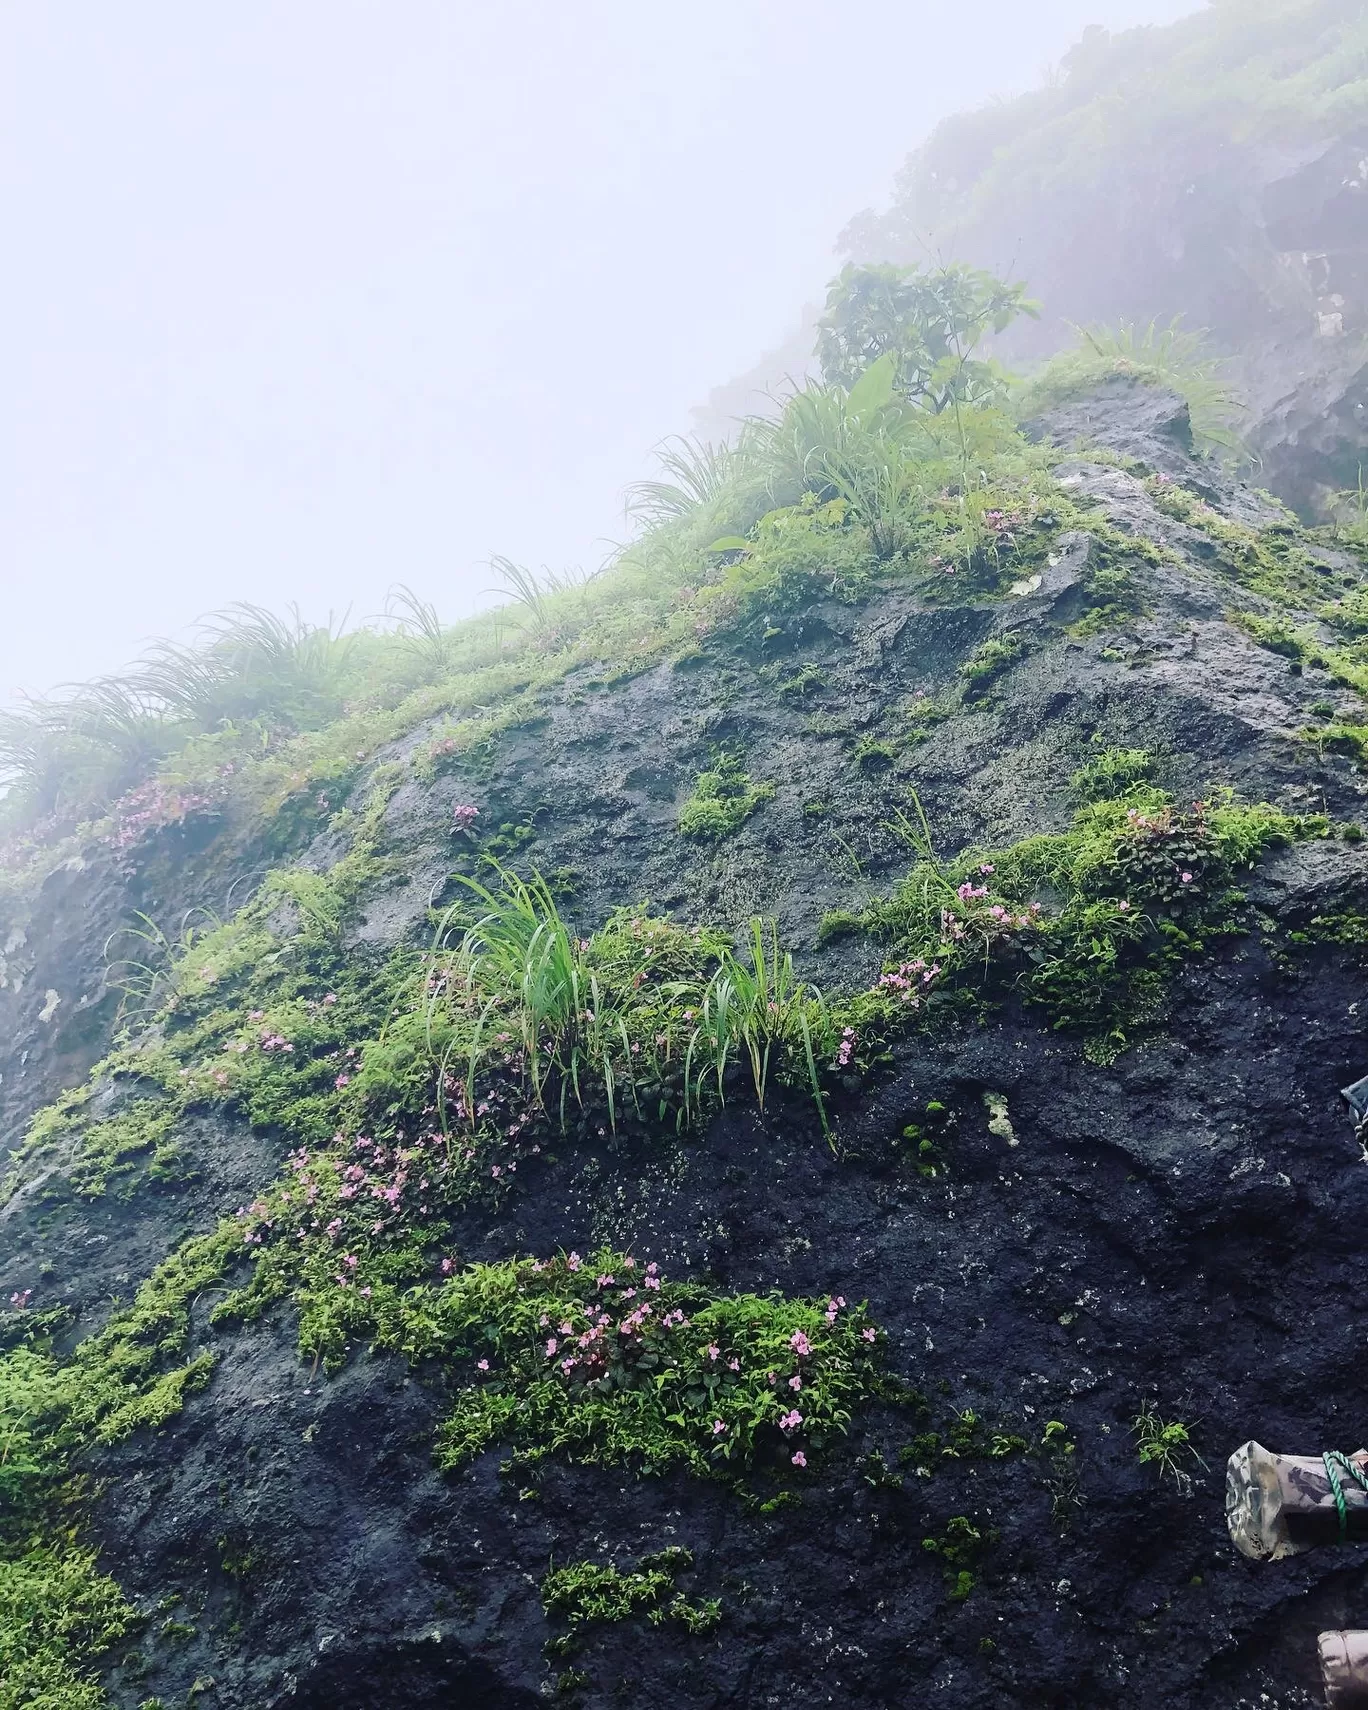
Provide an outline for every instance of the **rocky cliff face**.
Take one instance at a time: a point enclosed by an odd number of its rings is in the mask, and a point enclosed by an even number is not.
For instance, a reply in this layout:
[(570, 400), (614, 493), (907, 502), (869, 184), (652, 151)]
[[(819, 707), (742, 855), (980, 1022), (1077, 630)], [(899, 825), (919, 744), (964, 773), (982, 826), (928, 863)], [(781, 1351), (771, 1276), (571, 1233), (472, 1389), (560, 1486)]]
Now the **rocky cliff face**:
[[(367, 835), (366, 866), (322, 929), (306, 886), (249, 904), (270, 858), (259, 843), (180, 828), (67, 861), (12, 911), (6, 959), (8, 1144), (19, 1153), (0, 1220), (0, 1297), (16, 1296), (7, 1345), (53, 1343), (111, 1403), (69, 1437), (80, 1524), (132, 1607), (126, 1630), (97, 1660), (111, 1703), (257, 1707), (727, 1705), (1180, 1706), (1312, 1703), (1316, 1631), (1361, 1622), (1368, 1593), (1360, 1550), (1253, 1568), (1224, 1537), (1223, 1459), (1250, 1435), (1280, 1449), (1357, 1448), (1368, 1401), (1361, 1354), (1368, 1176), (1338, 1089), (1368, 1069), (1363, 1015), (1368, 882), (1353, 670), (1316, 613), (1364, 585), (1362, 561), (1192, 455), (1181, 404), (1121, 383), (1039, 426), (1062, 450), (1053, 475), (1084, 528), (1035, 519), (1036, 554), (993, 594), (899, 580), (765, 614), (630, 677), (572, 673), (520, 724), (448, 763), (430, 726), (365, 761), (345, 813), (299, 852), (304, 872), (337, 875)], [(827, 1137), (799, 1067), (758, 1111), (743, 1074), (701, 1123), (536, 1119), (497, 1156), (521, 1166), (392, 1238), (379, 1167), (354, 1166), (379, 1206), (374, 1238), (312, 1236), (321, 1266), (224, 1313), (256, 1261), (285, 1265), (304, 1203), (256, 1198), (329, 1156), (333, 1094), (365, 1032), (327, 1031), (371, 974), (427, 940), (470, 840), (452, 831), (454, 804), (473, 804), (505, 859), (554, 877), (564, 912), (588, 935), (624, 904), (711, 928), (766, 914), (827, 992), (859, 992), (908, 964), (885, 899), (918, 858), (904, 833), (920, 803), (964, 922), (983, 893), (983, 975), (907, 1026), (858, 1022), (824, 1074)], [(609, 1436), (541, 1436), (493, 1295), (455, 1331), (446, 1276), (529, 1256), (517, 1289), (608, 1250), (619, 1269), (589, 1293), (623, 1315), (630, 1276), (663, 1278), (695, 1320), (730, 1324), (735, 1301), (813, 1302), (777, 1344), (795, 1412), (830, 1393), (848, 1416), (792, 1464), (801, 1433), (764, 1412), (747, 1459), (708, 1445), (732, 1347), (693, 1349), (674, 1461), (614, 1450)], [(1058, 998), (1034, 1000), (1031, 927), (997, 939), (988, 901), (1090, 802), (1137, 802), (1113, 849), (1089, 957), (1129, 956), (1142, 976), (1119, 1031)], [(24, 1147), (26, 1119), (77, 1081), (108, 1043), (115, 999), (101, 984), (103, 940), (137, 908), (159, 918), (255, 905), (258, 936), (215, 945), (136, 1047)], [(241, 1014), (223, 1038), (318, 1060), (308, 1096), (216, 1069), (215, 990), (287, 968), (293, 1039)], [(711, 844), (680, 836), (680, 807), (720, 750), (743, 755), (754, 800), (734, 836)], [(484, 1448), (454, 1453), (449, 1420), (468, 1415), (483, 1346), (515, 1407)], [(1210, 815), (1269, 803), (1235, 870), (1220, 870)], [(1189, 1433), (1146, 1460), (1143, 1416)], [(1068, 891), (1063, 867), (1033, 898), (1050, 915)], [(131, 1329), (118, 1305), (162, 1265)], [(1147, 921), (1141, 938), (1119, 939), (1122, 902)]]
[(1007, 351), (1017, 362), (1044, 358), (1070, 343), (1075, 325), (1183, 321), (1189, 329), (1207, 329), (1248, 409), (1241, 428), (1262, 466), (1259, 479), (1306, 516), (1321, 514), (1334, 491), (1358, 486), (1365, 411), (1365, 337), (1368, 325), (1368, 113), (1362, 72), (1365, 28), (1361, 7), (1338, 0), (1217, 5), (1169, 28), (1087, 33), (1049, 88), (948, 121), (907, 163), (888, 211), (858, 217), (845, 236), (857, 260), (917, 262), (929, 254), (954, 254), (1025, 280), (1046, 307), (1040, 323), (1015, 328)]

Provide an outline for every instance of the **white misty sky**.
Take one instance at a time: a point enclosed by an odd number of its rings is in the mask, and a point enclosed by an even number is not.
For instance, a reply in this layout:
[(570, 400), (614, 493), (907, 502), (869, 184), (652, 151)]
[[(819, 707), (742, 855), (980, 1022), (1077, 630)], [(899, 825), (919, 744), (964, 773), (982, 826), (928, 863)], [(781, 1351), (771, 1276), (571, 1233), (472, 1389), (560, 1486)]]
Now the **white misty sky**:
[(214, 7), (173, 0), (67, 0), (0, 10), (0, 216), (8, 244), (0, 291), (0, 698), (120, 667), (154, 634), (183, 634), (199, 615), (235, 599), (364, 617), (381, 609), (388, 585), (407, 581), (452, 618), (482, 603), (492, 551), (532, 564), (596, 566), (622, 531), (621, 494), (665, 434), (689, 428), (689, 409), (779, 341), (834, 270), (833, 239), (855, 210), (884, 200), (901, 159), (945, 113), (1034, 84), (1085, 26), (1165, 22), (1201, 8), (1192, 0), (796, 0), (579, 0), (240, 0)]

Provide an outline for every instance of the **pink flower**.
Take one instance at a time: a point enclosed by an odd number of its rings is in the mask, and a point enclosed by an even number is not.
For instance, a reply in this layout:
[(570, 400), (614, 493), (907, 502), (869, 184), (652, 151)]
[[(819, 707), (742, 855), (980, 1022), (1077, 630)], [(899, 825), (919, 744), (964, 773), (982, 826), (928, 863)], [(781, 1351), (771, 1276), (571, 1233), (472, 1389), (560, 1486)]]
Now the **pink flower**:
[(453, 806), (453, 827), (455, 831), (464, 833), (470, 831), (479, 815), (479, 809), (471, 804), (464, 803)]
[(794, 1453), (791, 1458), (792, 1464), (797, 1467), (801, 1468), (805, 1468), (807, 1464), (807, 1460), (805, 1455), (801, 1450)]
[(1118, 905), (1120, 912), (1128, 912), (1130, 908), (1130, 904), (1129, 901), (1123, 900)]
[(710, 1360), (715, 1361), (718, 1359), (720, 1352), (719, 1346), (715, 1344), (709, 1344), (706, 1351)]
[(778, 1422), (781, 1430), (787, 1432), (797, 1428), (803, 1423), (803, 1415), (795, 1409), (781, 1415)]
[(789, 1346), (801, 1357), (809, 1355), (811, 1351), (811, 1345), (808, 1338), (801, 1330), (796, 1330), (790, 1338)]
[(487, 1359), (482, 1359), (477, 1362), (477, 1370), (484, 1372), (488, 1372), (489, 1368), (489, 1363)]
[(726, 1423), (719, 1419), (714, 1421), (712, 1429), (715, 1436), (720, 1435), (725, 1433), (727, 1429)]
[(441, 1262), (441, 1271), (443, 1275), (450, 1275), (454, 1267), (452, 1259), (446, 1256)]
[(802, 1377), (796, 1374), (788, 1380), (789, 1387), (795, 1391), (801, 1391), (802, 1387)]
[(872, 1328), (864, 1328), (861, 1333), (862, 1339), (868, 1343), (872, 1343), (876, 1341), (877, 1337), (876, 1331)]
[(1182, 884), (1190, 884), (1193, 880), (1193, 876), (1191, 872), (1183, 871), (1180, 876)]
[(568, 1269), (572, 1272), (578, 1272), (581, 1267), (582, 1262), (580, 1256), (577, 1252), (572, 1251), (569, 1255), (566, 1262)]
[(557, 1353), (558, 1343), (556, 1337), (549, 1337), (545, 1344), (545, 1353), (547, 1357), (552, 1357)]

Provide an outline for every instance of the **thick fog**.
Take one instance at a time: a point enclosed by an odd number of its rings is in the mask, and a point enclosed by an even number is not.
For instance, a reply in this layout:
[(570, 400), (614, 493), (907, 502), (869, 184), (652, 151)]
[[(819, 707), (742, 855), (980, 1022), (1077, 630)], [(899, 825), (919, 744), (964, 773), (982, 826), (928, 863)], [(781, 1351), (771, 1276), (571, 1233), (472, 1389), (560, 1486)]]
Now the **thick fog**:
[(7, 6), (0, 16), (4, 93), (0, 210), (4, 226), (0, 698), (120, 667), (153, 634), (184, 633), (198, 615), (237, 599), (366, 617), (403, 581), (456, 617), (484, 600), (492, 551), (535, 565), (597, 565), (623, 530), (619, 497), (661, 437), (690, 426), (690, 409), (785, 335), (834, 270), (833, 239), (852, 213), (883, 198), (900, 161), (944, 113), (1035, 83), (1085, 26), (1166, 22), (1199, 8), (1193, 0), (845, 0), (700, 0), (643, 6), (640, 1), (246, 0), (218, 8), (152, 0)]

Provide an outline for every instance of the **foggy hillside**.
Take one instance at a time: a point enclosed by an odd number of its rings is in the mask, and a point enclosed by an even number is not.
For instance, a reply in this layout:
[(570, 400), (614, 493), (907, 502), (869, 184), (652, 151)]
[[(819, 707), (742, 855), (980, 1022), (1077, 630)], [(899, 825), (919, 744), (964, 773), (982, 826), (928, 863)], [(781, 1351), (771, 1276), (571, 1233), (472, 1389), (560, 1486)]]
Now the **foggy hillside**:
[[(717, 441), (673, 440), (629, 498), (633, 537), (595, 577), (495, 563), (507, 603), (454, 625), (405, 585), (380, 619), (346, 630), (241, 602), (129, 669), (3, 715), (0, 741), (0, 1710), (424, 1710), (537, 1706), (1200, 1710), (1321, 1704), (1317, 1636), (1357, 1628), (1368, 1608), (1357, 1462), (1364, 1416), (1365, 1138), (1340, 1092), (1368, 1072), (1368, 522), (1360, 473), (1368, 21), (1359, 5), (1243, 3), (1149, 33), (1086, 37), (1050, 86), (945, 124), (903, 171), (892, 206), (859, 218), (794, 380)], [(1234, 1546), (1224, 1512), (1226, 1458), (1249, 1440), (1310, 1460), (1316, 1505), (1293, 1559), (1255, 1560)]]

